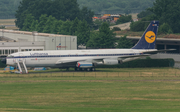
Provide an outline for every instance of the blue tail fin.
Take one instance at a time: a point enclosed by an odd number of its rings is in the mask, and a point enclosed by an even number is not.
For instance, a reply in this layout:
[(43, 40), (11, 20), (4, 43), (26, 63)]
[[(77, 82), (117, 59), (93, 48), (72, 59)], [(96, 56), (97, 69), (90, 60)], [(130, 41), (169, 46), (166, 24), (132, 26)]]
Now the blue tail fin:
[(152, 21), (148, 27), (139, 41), (132, 49), (155, 49), (155, 46), (157, 34), (159, 23), (159, 21)]

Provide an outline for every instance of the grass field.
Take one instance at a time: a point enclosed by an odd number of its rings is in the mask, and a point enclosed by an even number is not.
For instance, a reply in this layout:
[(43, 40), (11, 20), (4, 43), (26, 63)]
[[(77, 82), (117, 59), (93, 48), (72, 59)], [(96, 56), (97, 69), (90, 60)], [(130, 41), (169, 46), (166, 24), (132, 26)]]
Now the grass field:
[(74, 71), (67, 72), (65, 71), (57, 73), (46, 73), (24, 74), (14, 74), (0, 73), (0, 111), (23, 111), (21, 112), (27, 111), (31, 112), (35, 111), (42, 112), (67, 112), (71, 111), (76, 112), (80, 112), (88, 111), (90, 112), (99, 111), (131, 112), (180, 112), (180, 70), (171, 68), (143, 68), (139, 69), (100, 69), (96, 72), (72, 72)]

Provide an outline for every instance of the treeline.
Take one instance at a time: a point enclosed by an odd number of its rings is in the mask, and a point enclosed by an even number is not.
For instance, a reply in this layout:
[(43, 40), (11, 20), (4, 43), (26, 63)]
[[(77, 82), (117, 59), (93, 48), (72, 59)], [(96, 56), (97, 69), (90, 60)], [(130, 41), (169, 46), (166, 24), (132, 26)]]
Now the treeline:
[(108, 11), (117, 11), (125, 13), (129, 13), (134, 12), (145, 10), (145, 9), (153, 6), (153, 2), (156, 0), (78, 0), (78, 2), (80, 5), (80, 7), (86, 6), (87, 7), (94, 11), (95, 13), (99, 13), (105, 11), (105, 12)]
[(64, 20), (59, 20), (52, 16), (53, 15), (47, 16), (47, 14), (41, 15), (39, 19), (37, 21), (35, 18), (32, 14), (27, 14), (26, 16), (23, 24), (23, 28), (20, 30), (27, 31), (36, 31), (46, 33), (58, 34), (69, 35), (74, 35), (78, 36), (78, 40), (77, 44), (80, 45), (85, 45), (89, 39), (90, 37), (90, 27), (86, 20), (80, 20), (77, 18), (71, 21), (70, 20), (62, 21)]
[[(77, 17), (76, 19), (71, 21), (69, 20), (66, 21), (58, 20), (54, 17), (50, 16), (48, 16), (45, 14), (40, 16), (39, 20), (36, 20), (34, 16), (31, 15), (33, 14), (27, 14), (24, 21), (25, 21), (23, 24), (23, 28), (20, 30), (27, 31), (36, 31), (46, 33), (58, 34), (69, 35), (73, 35), (77, 36), (77, 45), (84, 45), (91, 49), (96, 48), (131, 48), (133, 45), (133, 43), (129, 40), (126, 39), (126, 36), (121, 37), (118, 41), (117, 39), (116, 41), (115, 36), (114, 30), (110, 30), (109, 25), (107, 22), (102, 23), (99, 28), (99, 31), (94, 31), (87, 22), (88, 21), (83, 20), (79, 20)], [(114, 43), (118, 43), (118, 45), (117, 45)]]
[(143, 11), (139, 14), (138, 15), (139, 18), (141, 18), (140, 21), (131, 23), (131, 27), (130, 25), (132, 31), (144, 31), (149, 23), (149, 21), (147, 24), (147, 21), (159, 20), (160, 22), (160, 26), (158, 32), (158, 34), (165, 33), (165, 34), (180, 33), (180, 21), (179, 17), (180, 13), (180, 1), (174, 0), (156, 0), (151, 8), (146, 9), (148, 10)]
[[(117, 11), (125, 13), (131, 13), (129, 12), (139, 11), (137, 12), (144, 10), (149, 7), (153, 6), (153, 2), (156, 0), (110, 0), (112, 1), (106, 0), (77, 0), (78, 6), (79, 7), (81, 8), (86, 7), (89, 9), (90, 9), (96, 13), (99, 13), (105, 11)], [(5, 16), (12, 15), (14, 16), (19, 5), (20, 5), (20, 1), (24, 1), (22, 0), (0, 0), (0, 16)], [(42, 11), (44, 6), (45, 7), (43, 4), (35, 4), (33, 5), (37, 7), (32, 7), (34, 8), (38, 7), (42, 7)], [(54, 7), (47, 7), (47, 9), (52, 8), (54, 8), (54, 10), (58, 10), (60, 8), (64, 8), (64, 6), (63, 5), (62, 6), (58, 8)], [(40, 0), (39, 1), (43, 2), (47, 2), (50, 0)], [(61, 3), (64, 4), (63, 2), (68, 1), (66, 0), (62, 0), (64, 1)], [(55, 0), (56, 1), (62, 1), (60, 0)], [(71, 7), (71, 5), (70, 5), (67, 7)], [(49, 1), (55, 1), (53, 0), (51, 0)], [(59, 5), (61, 4), (57, 4), (55, 5)], [(32, 0), (30, 1), (35, 1), (33, 0)], [(39, 12), (39, 10), (36, 11)]]
[[(91, 48), (112, 48), (116, 47), (116, 43), (114, 31), (109, 29), (109, 24), (106, 22), (102, 23), (98, 25), (99, 29), (99, 31), (94, 31), (93, 28), (95, 25), (93, 21), (92, 22), (92, 18), (94, 14), (91, 10), (84, 7), (80, 9), (76, 0), (53, 0), (55, 1), (49, 0), (45, 0), (47, 1), (41, 0), (22, 0), (22, 1), (16, 13), (16, 18), (17, 20), (15, 21), (16, 25), (21, 29), (19, 30), (28, 31), (36, 31), (46, 33), (60, 34), (67, 35), (73, 35), (77, 36), (77, 45), (84, 45)], [(125, 39), (121, 40), (126, 41), (126, 36)]]
[(5, 15), (5, 17), (9, 16), (13, 16), (14, 17), (16, 11), (19, 5), (21, 0), (0, 0), (0, 17), (4, 17)]
[(81, 8), (80, 10), (79, 5), (77, 2), (77, 0), (22, 0), (22, 1), (19, 6), (17, 11), (16, 12), (15, 16), (17, 20), (15, 22), (17, 27), (21, 29), (22, 29), (24, 25), (23, 25), (27, 16), (27, 14), (31, 14), (34, 18), (35, 20), (39, 20), (41, 16), (42, 15), (46, 14), (47, 16), (51, 16), (50, 15), (58, 20), (60, 20), (64, 21), (69, 20), (71, 21), (75, 19), (76, 17), (81, 20), (85, 20), (89, 23), (87, 24), (92, 24), (92, 18), (94, 14), (93, 12), (85, 7)]
[(56, 19), (55, 17), (52, 17), (52, 15), (48, 16), (45, 14), (40, 16), (40, 17), (37, 21), (33, 15), (31, 14), (27, 14), (24, 21), (25, 21), (23, 24), (23, 28), (20, 30), (27, 31), (36, 31), (46, 33), (60, 34), (67, 35), (73, 35), (77, 36), (77, 44), (80, 45), (86, 45), (87, 47), (96, 48), (112, 48), (116, 47), (114, 46), (116, 41), (115, 39), (115, 35), (113, 32), (113, 30), (110, 30), (109, 25), (108, 23), (104, 23), (100, 26), (99, 31), (93, 31), (87, 21), (83, 20), (79, 20), (76, 16), (76, 19), (72, 20), (73, 21), (67, 20), (65, 21)]

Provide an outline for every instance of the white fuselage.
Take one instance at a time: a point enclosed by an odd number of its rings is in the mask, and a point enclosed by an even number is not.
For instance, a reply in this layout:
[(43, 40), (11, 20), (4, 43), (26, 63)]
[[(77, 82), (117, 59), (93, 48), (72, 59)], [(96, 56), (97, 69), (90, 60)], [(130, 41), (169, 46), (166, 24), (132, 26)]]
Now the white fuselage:
[(142, 52), (149, 51), (156, 51), (156, 49), (148, 50), (144, 50), (126, 49), (100, 49), (96, 50), (70, 50), (56, 51), (58, 50), (52, 51), (34, 51), (22, 52), (14, 53), (8, 56), (7, 59), (7, 65), (16, 66), (16, 62), (20, 60), (23, 60), (25, 63), (27, 67), (67, 67), (65, 66), (71, 67), (75, 67), (77, 62), (82, 61), (91, 62), (93, 63), (99, 59), (112, 59), (116, 60), (121, 57), (124, 56), (141, 55)]

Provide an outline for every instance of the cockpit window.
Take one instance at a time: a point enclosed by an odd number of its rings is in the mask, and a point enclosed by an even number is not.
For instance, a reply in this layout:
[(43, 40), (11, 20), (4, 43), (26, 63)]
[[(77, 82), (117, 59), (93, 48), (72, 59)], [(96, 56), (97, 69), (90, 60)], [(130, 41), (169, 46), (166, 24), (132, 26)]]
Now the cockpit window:
[(14, 56), (10, 55), (8, 56), (6, 57), (8, 58), (14, 58)]

